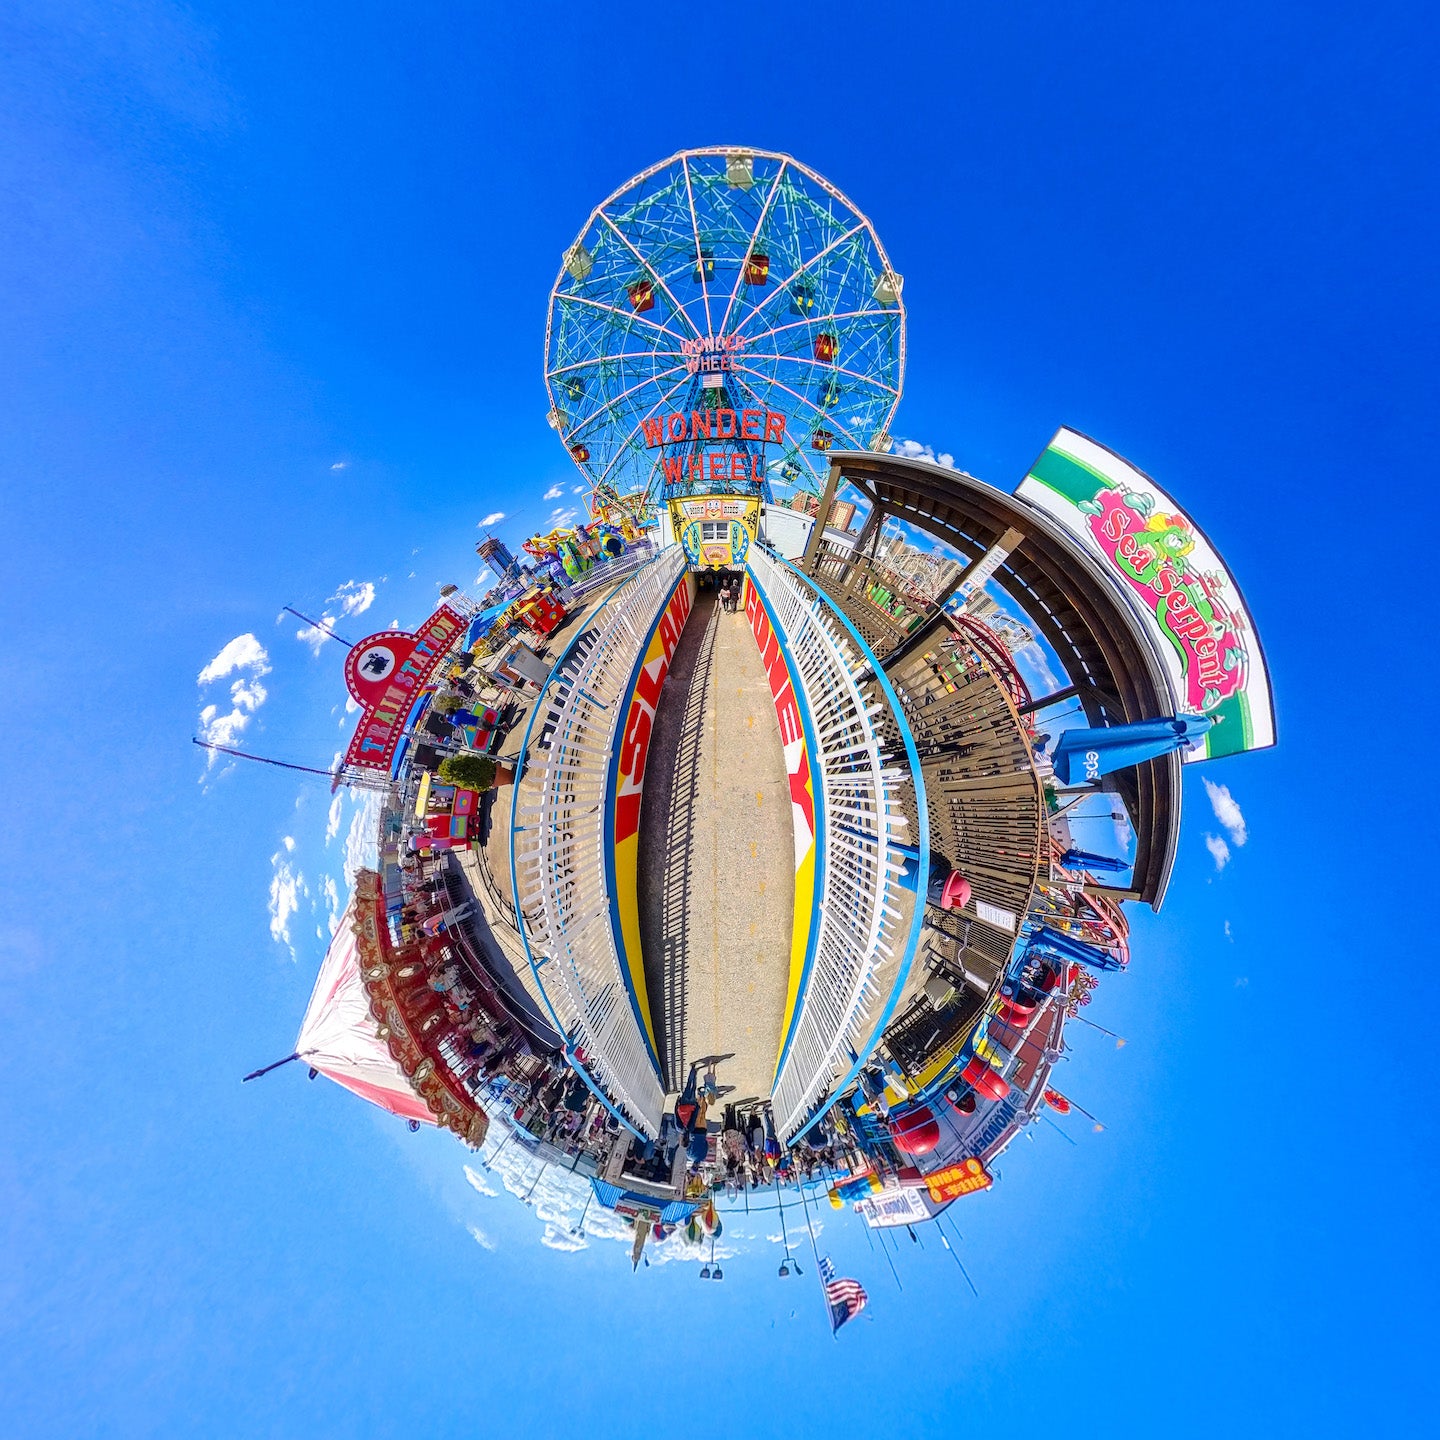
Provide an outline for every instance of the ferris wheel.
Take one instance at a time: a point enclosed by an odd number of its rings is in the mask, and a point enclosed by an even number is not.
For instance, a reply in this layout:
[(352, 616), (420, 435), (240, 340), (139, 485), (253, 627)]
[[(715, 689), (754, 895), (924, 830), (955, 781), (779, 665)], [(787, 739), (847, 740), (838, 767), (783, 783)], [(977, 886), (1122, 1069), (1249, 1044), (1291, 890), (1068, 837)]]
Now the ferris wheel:
[(565, 255), (550, 300), (545, 341), (549, 420), (591, 486), (590, 509), (636, 508), (676, 476), (676, 443), (704, 447), (711, 413), (743, 449), (745, 475), (768, 499), (772, 488), (818, 490), (827, 473), (829, 449), (889, 449), (889, 425), (901, 393), (906, 352), (902, 286), (870, 221), (833, 185), (789, 156), (732, 147), (685, 150), (639, 174), (597, 207)]

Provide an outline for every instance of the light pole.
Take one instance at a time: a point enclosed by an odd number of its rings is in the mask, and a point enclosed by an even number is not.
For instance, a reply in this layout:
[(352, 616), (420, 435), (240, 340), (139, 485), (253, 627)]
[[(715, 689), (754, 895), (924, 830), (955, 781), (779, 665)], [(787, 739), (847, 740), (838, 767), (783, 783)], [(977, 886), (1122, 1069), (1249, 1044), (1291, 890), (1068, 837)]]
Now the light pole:
[(571, 1235), (583, 1238), (584, 1234), (583, 1226), (585, 1217), (588, 1212), (589, 1205), (594, 1196), (593, 1187), (587, 1196), (580, 1218), (576, 1226), (572, 1227), (570, 1231)]
[(777, 1173), (774, 1178), (782, 1230), (782, 1241), (785, 1252), (785, 1257), (780, 1264), (778, 1273), (781, 1278), (788, 1278), (792, 1263), (796, 1274), (803, 1275), (803, 1271), (799, 1265), (798, 1260), (794, 1260), (789, 1251), (788, 1242), (788, 1234), (786, 1229), (783, 1205), (783, 1196), (781, 1192)]

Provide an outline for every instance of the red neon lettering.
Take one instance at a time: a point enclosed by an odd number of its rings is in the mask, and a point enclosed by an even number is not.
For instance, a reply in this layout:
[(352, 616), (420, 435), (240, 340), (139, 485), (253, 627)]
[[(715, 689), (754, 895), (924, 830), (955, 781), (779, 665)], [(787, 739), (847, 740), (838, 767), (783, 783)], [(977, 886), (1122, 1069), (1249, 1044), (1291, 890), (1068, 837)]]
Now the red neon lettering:
[(653, 448), (663, 443), (663, 422), (658, 418), (648, 418), (642, 421), (642, 427), (645, 437), (646, 448)]
[(739, 481), (743, 481), (746, 477), (744, 456), (737, 454), (731, 457), (730, 473), (729, 479)]
[(682, 483), (684, 476), (682, 459), (678, 458), (664, 457), (663, 462), (666, 483)]
[(761, 440), (761, 434), (762, 412), (751, 409), (741, 411), (741, 433), (744, 438), (750, 440)]
[(679, 412), (669, 415), (667, 422), (667, 439), (672, 442), (685, 439), (685, 416)]
[(726, 456), (724, 452), (706, 452), (707, 478), (713, 480), (722, 480), (726, 478), (725, 467)]
[(719, 438), (734, 438), (736, 434), (736, 413), (732, 410), (726, 409), (717, 411), (717, 434)]
[(786, 418), (783, 414), (767, 411), (765, 413), (765, 439), (767, 443), (783, 443)]
[(692, 411), (691, 422), (691, 439), (698, 439), (702, 433), (707, 438), (711, 438), (712, 422), (712, 411), (707, 410)]

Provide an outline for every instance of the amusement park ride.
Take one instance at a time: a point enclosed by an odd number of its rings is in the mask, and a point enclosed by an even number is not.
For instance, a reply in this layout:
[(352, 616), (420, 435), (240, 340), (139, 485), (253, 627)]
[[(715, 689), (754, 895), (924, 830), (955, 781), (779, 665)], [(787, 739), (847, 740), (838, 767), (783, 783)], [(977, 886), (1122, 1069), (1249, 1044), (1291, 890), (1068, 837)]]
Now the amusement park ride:
[[(1182, 766), (1275, 743), (1266, 661), (1237, 584), (1198, 525), (1142, 471), (1078, 432), (1060, 429), (1012, 494), (962, 472), (889, 453), (906, 358), (902, 284), (868, 219), (830, 183), (786, 155), (718, 147), (684, 152), (640, 174), (597, 207), (564, 253), (546, 324), (547, 417), (589, 485), (589, 522), (527, 540), (522, 561), (492, 536), (478, 547), (497, 583), (481, 602), (453, 592), (416, 631), (372, 635), (351, 650), (345, 675), (361, 719), (337, 781), (383, 789), (376, 868), (361, 873), (302, 1026), (296, 1057), (416, 1124), (433, 1121), (479, 1147), (498, 1118), (506, 1144), (589, 1179), (594, 1200), (632, 1225), (636, 1260), (648, 1238), (714, 1236), (724, 1210), (821, 1191), (876, 1226), (942, 1222), (950, 1204), (992, 1183), (994, 1158), (1039, 1115), (1076, 1109), (1051, 1074), (1099, 977), (1130, 964), (1126, 903), (1162, 904), (1177, 852)], [(1038, 645), (1064, 682), (1036, 695), (1012, 639)], [(985, 595), (1024, 617), (1005, 631), (981, 618)], [(832, 1323), (859, 1292), (823, 1278)], [(1082, 822), (1123, 813), (1130, 841)], [(919, 568), (904, 536), (947, 558)]]

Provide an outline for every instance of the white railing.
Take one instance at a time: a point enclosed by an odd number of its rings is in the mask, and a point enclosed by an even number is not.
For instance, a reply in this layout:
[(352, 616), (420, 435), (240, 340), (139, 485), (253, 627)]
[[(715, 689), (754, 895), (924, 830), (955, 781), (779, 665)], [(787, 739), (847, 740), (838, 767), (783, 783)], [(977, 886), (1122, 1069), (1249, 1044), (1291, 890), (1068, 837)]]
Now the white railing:
[(610, 763), (627, 706), (629, 681), (653, 623), (669, 599), (685, 564), (680, 547), (668, 547), (641, 569), (595, 614), (579, 641), (565, 654), (536, 704), (525, 739), (526, 770), (517, 778), (512, 815), (512, 877), (525, 943), (537, 981), (561, 1034), (583, 1053), (589, 1071), (633, 1125), (648, 1135), (658, 1135), (664, 1092), (626, 982), (625, 961), (613, 927), (607, 878), (608, 782)]
[[(748, 567), (788, 648), (794, 676), (810, 714), (822, 793), (816, 796), (816, 833), (820, 851), (814, 960), (800, 997), (798, 1018), (774, 1086), (774, 1110), (780, 1132), (787, 1141), (802, 1127), (819, 1097), (854, 1070), (872, 1048), (902, 986), (914, 951), (924, 901), (916, 896), (910, 924), (905, 921), (911, 898), (902, 886), (903, 846), (920, 848), (920, 894), (923, 898), (928, 856), (928, 833), (923, 788), (917, 785), (916, 761), (907, 744), (907, 765), (887, 763), (879, 731), (887, 707), (885, 684), (876, 665), (868, 694), (863, 679), (873, 661), (822, 594), (792, 568), (752, 546)], [(899, 794), (905, 785), (915, 786), (921, 834), (910, 837)]]

